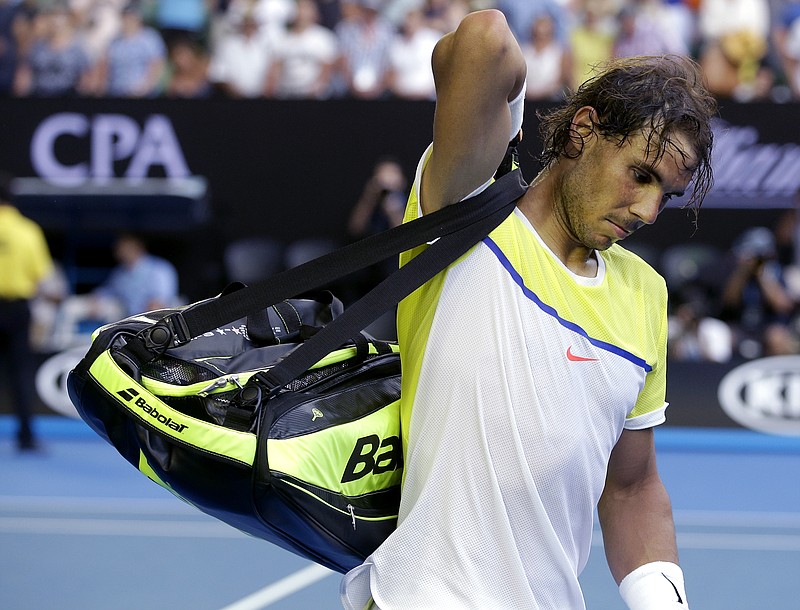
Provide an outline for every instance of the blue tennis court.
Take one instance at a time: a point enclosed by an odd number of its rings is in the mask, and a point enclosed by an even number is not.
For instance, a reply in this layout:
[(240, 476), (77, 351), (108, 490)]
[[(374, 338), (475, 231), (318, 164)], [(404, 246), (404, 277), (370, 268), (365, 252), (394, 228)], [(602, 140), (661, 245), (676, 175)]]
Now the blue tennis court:
[[(12, 441), (13, 421), (7, 416), (0, 417), (0, 608), (12, 610), (180, 610), (337, 609), (339, 576), (267, 543), (250, 538), (180, 502), (139, 474), (81, 422), (59, 417), (40, 416), (35, 423), (46, 447), (42, 454), (16, 454)], [(800, 439), (765, 435), (745, 430), (664, 428), (657, 432), (661, 471), (673, 499), (680, 547), (692, 608), (704, 610), (798, 610), (800, 601)], [(625, 610), (603, 558), (601, 535), (597, 531), (592, 556), (582, 578), (589, 609)]]

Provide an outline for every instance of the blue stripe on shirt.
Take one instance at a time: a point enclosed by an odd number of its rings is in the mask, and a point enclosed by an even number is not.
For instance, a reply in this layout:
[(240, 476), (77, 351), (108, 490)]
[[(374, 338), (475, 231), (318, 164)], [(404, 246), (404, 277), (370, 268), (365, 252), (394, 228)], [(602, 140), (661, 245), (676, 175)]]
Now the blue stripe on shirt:
[(495, 255), (517, 285), (521, 288), (523, 295), (534, 303), (545, 313), (551, 316), (564, 327), (582, 336), (591, 344), (598, 348), (615, 354), (642, 368), (649, 374), (653, 367), (641, 358), (630, 352), (610, 343), (589, 336), (585, 330), (575, 323), (560, 317), (556, 309), (542, 301), (530, 288), (525, 285), (524, 280), (497, 244), (490, 237), (486, 237), (483, 241)]

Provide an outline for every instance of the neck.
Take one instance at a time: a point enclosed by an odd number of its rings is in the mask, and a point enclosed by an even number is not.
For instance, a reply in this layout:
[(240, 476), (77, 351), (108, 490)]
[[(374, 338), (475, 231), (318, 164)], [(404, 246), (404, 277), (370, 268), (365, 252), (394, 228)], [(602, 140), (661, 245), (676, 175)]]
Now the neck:
[(566, 221), (560, 186), (561, 178), (559, 170), (552, 167), (543, 169), (531, 183), (527, 192), (523, 197), (518, 206), (535, 229), (540, 237), (560, 261), (569, 269), (578, 275), (594, 278), (597, 272), (597, 256), (594, 250), (579, 242), (573, 235)]

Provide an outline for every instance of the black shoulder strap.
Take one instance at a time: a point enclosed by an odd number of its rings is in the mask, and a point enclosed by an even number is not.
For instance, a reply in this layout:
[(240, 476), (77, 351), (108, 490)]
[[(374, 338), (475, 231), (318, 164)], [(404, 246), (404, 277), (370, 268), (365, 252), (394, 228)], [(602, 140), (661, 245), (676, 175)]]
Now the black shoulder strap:
[[(184, 344), (192, 338), (277, 303), (326, 285), (340, 278), (417, 246), (437, 240), (441, 241), (426, 249), (421, 263), (417, 263), (406, 270), (407, 265), (390, 275), (388, 279), (347, 309), (345, 313), (325, 328), (335, 325), (346, 330), (337, 332), (336, 336), (344, 335), (343, 341), (362, 330), (405, 296), (436, 274), (433, 268), (443, 269), (486, 235), (508, 215), (528, 187), (518, 169), (502, 176), (480, 194), (407, 223), (353, 243), (235, 292), (201, 302), (168, 316), (143, 333), (148, 346), (168, 348)], [(354, 325), (364, 324), (351, 330), (345, 324), (352, 319)], [(357, 311), (346, 316), (349, 310)]]
[(474, 246), (505, 219), (515, 207), (516, 198), (495, 207), (508, 192), (495, 192), (496, 201), (492, 201), (488, 207), (495, 209), (488, 216), (459, 230), (446, 234), (393, 273), (365, 295), (344, 310), (340, 316), (289, 354), (277, 365), (261, 376), (261, 380), (273, 391), (280, 388), (299, 376), (333, 350), (350, 340), (376, 318), (399, 302)]

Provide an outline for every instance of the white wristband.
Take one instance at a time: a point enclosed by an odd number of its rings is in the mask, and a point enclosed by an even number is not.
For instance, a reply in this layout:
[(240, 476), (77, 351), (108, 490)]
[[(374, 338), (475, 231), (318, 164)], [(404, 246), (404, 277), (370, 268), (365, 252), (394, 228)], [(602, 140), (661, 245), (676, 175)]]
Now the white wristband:
[(511, 115), (512, 122), (510, 135), (509, 136), (509, 141), (514, 139), (522, 127), (524, 115), (524, 105), (526, 89), (526, 83), (525, 83), (516, 98), (509, 102), (509, 108)]
[(622, 580), (619, 586), (620, 594), (630, 610), (688, 610), (688, 603), (686, 597), (683, 573), (679, 566), (670, 562), (658, 561), (643, 565), (633, 571)]

